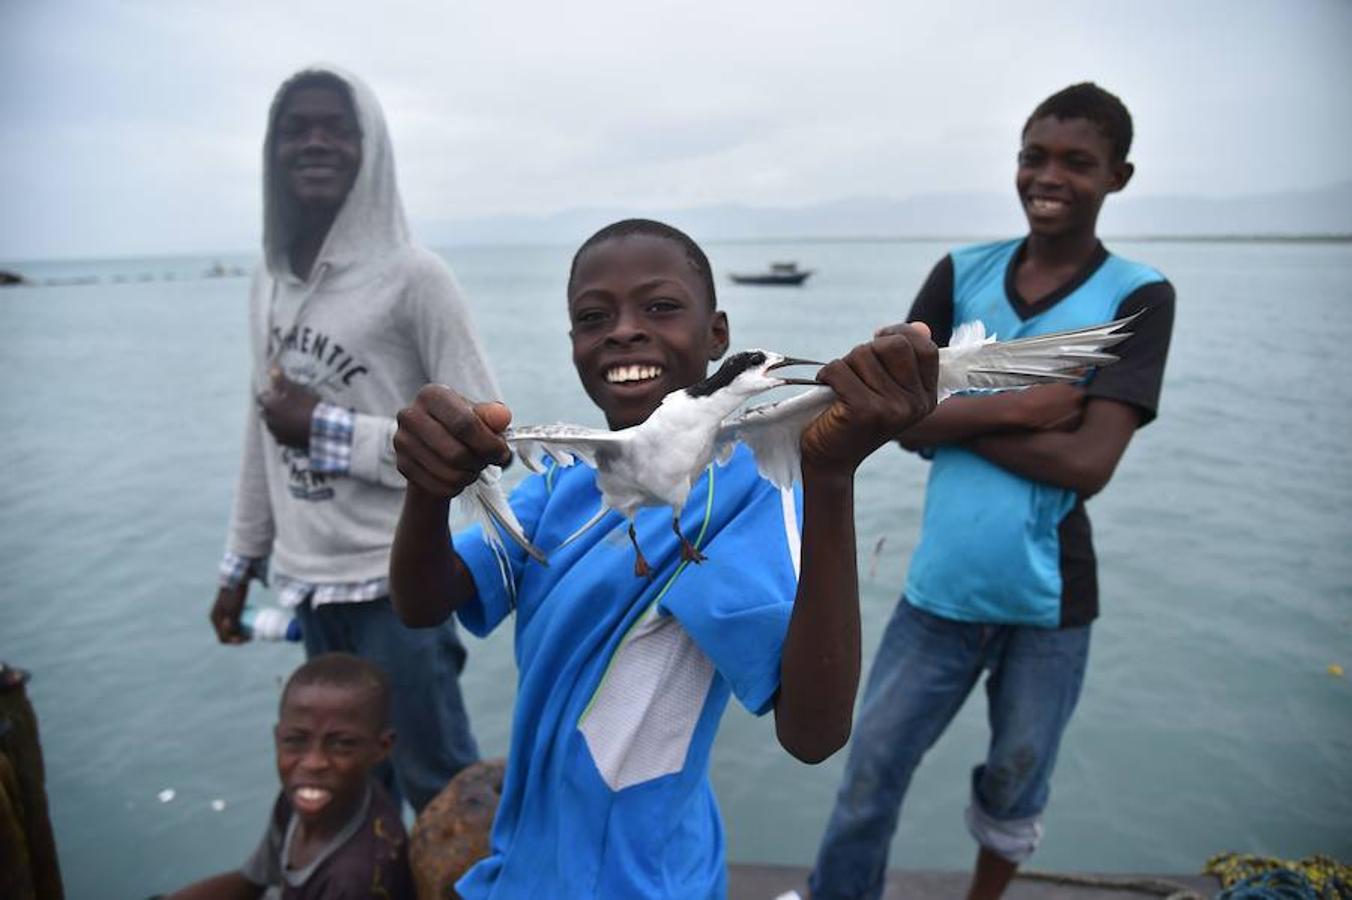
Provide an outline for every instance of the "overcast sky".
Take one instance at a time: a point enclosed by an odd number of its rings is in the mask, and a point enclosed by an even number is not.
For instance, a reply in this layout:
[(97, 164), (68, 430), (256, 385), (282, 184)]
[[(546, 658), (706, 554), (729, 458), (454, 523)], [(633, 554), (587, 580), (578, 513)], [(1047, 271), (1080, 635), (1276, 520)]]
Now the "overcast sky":
[(260, 217), (260, 151), (267, 104), (278, 82), (308, 61), (331, 61), (365, 78), (381, 99), (392, 129), (403, 197), (414, 224), (476, 216), (544, 213), (581, 206), (668, 208), (727, 202), (793, 207), (846, 197), (1009, 189), (1019, 128), (1033, 105), (1073, 80), (1093, 79), (1123, 97), (1137, 121), (1135, 193), (1229, 195), (1317, 187), (1352, 178), (1352, 2), (1210, 0), (1037, 2), (636, 2), (510, 2), (85, 0), (0, 0), (0, 259), (248, 250), (257, 245)]

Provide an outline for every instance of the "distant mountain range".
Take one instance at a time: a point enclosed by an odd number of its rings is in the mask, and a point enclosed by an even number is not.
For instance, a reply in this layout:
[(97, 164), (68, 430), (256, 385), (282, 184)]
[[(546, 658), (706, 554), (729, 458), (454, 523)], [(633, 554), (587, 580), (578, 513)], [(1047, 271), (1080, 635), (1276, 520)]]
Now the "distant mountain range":
[[(539, 216), (495, 216), (420, 223), (415, 229), (421, 240), (434, 246), (477, 244), (574, 244), (608, 222), (635, 215), (657, 218), (687, 230), (701, 241), (751, 240), (907, 238), (976, 238), (1014, 234), (1023, 229), (1023, 219), (1012, 191), (1007, 195), (988, 193), (919, 194), (904, 198), (854, 198), (807, 206), (774, 208), (727, 204), (675, 209), (578, 208)], [(1291, 237), (1352, 235), (1352, 181), (1319, 190), (1251, 195), (1223, 198), (1195, 196), (1133, 196), (1129, 193), (1108, 199), (1100, 220), (1100, 233), (1107, 237)]]

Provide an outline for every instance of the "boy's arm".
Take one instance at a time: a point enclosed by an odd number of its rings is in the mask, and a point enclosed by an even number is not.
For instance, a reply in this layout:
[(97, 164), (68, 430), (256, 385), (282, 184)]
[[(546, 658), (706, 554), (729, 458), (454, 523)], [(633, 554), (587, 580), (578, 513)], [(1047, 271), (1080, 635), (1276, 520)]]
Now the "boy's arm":
[[(265, 560), (270, 554), (275, 532), (275, 524), (266, 479), (261, 430), (258, 412), (251, 401), (247, 410), (239, 471), (236, 480), (227, 539), (226, 555), (251, 560)], [(219, 586), (209, 612), (209, 620), (221, 643), (236, 644), (245, 640), (239, 629), (239, 618), (247, 597), (249, 572), (237, 581)]]
[(1027, 479), (1072, 490), (1086, 498), (1100, 491), (1108, 482), (1141, 420), (1141, 412), (1129, 404), (1107, 399), (1091, 399), (1086, 405), (1083, 417), (1078, 427), (1072, 431), (1054, 431), (983, 435), (967, 443), (970, 449), (992, 462)]
[(254, 884), (238, 871), (224, 873), (201, 880), (185, 887), (167, 896), (166, 900), (255, 900), (262, 896), (265, 886)]
[(953, 290), (955, 277), (953, 261), (951, 255), (945, 255), (934, 267), (917, 293), (906, 320), (910, 322), (924, 322), (930, 331), (930, 337), (937, 346), (947, 346), (951, 339), (954, 313)]
[(313, 389), (290, 380), (278, 369), (272, 369), (269, 388), (260, 394), (258, 402), (265, 423), (277, 443), (300, 450), (308, 455), (311, 471), (320, 474), (350, 477), (391, 487), (403, 487), (405, 482), (396, 467), (392, 444), (397, 422), (389, 417), (363, 413), (323, 401)]
[[(1114, 318), (1140, 314), (1131, 327), (1132, 337), (1115, 350), (1120, 360), (1097, 371), (1084, 390), (1087, 400), (1082, 419), (1072, 428), (1063, 431), (982, 435), (966, 445), (987, 459), (1025, 478), (1073, 490), (1087, 498), (1106, 486), (1136, 429), (1152, 421), (1157, 409), (1172, 330), (1175, 301), (1174, 289), (1166, 280), (1145, 285), (1132, 292), (1117, 308)], [(1030, 394), (1036, 388), (1016, 393)]]
[(937, 349), (923, 326), (886, 329), (875, 339), (823, 368), (818, 379), (835, 390), (838, 400), (805, 430), (801, 440), (804, 504), (801, 567), (797, 592), (781, 658), (780, 687), (775, 701), (776, 733), (783, 747), (803, 762), (820, 762), (848, 741), (860, 667), (860, 637), (853, 495), (854, 470), (864, 458), (934, 408), (937, 377)]
[(939, 445), (960, 443), (993, 433), (1039, 431), (1054, 431), (1076, 426), (1083, 412), (1086, 391), (1076, 384), (1048, 384), (991, 394), (949, 397), (930, 415), (902, 433), (898, 441), (903, 448), (914, 451)]
[(466, 565), (455, 551), (451, 541), (448, 522), (450, 498), (441, 497), (411, 483), (406, 492), (391, 551), (390, 576), (391, 602), (397, 614), (406, 626), (417, 628), (439, 625), (460, 605), (473, 599), (476, 593), (475, 583)]
[(446, 386), (428, 385), (419, 392), (412, 405), (399, 413), (394, 445), (399, 470), (409, 482), (391, 552), (390, 584), (392, 605), (403, 622), (410, 627), (430, 627), (442, 623), (457, 607), (475, 598), (477, 591), (472, 574), (451, 543), (448, 521), (449, 501), (472, 483), (487, 464), (504, 465), (512, 455), (501, 433), (511, 421), (510, 411), (500, 403), (472, 404)]
[(265, 468), (264, 447), (259, 416), (251, 400), (247, 411), (241, 450), (240, 467), (236, 481), (227, 540), (227, 552), (250, 558), (264, 558), (270, 555), (275, 534), (275, 525)]

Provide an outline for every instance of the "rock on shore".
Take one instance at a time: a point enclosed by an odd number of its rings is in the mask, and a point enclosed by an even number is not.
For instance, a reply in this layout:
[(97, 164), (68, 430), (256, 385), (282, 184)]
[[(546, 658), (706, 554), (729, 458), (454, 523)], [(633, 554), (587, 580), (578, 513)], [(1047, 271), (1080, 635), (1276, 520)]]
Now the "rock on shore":
[(506, 760), (497, 758), (476, 763), (459, 772), (440, 794), (427, 805), (417, 819), (410, 838), (410, 864), (419, 900), (447, 900), (458, 897), (453, 884), (475, 863), (488, 855), (490, 832), (501, 794)]

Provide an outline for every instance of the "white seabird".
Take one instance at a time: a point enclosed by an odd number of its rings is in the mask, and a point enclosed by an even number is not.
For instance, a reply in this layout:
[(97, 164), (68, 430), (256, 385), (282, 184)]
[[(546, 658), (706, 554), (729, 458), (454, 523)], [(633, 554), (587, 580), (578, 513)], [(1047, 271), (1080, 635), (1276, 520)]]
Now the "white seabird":
[[(635, 538), (634, 517), (642, 507), (670, 507), (683, 558), (696, 563), (704, 558), (679, 532), (679, 514), (695, 480), (714, 459), (725, 463), (738, 440), (750, 446), (762, 476), (783, 489), (800, 477), (800, 437), (803, 429), (833, 402), (834, 392), (828, 387), (803, 379), (783, 378), (771, 373), (777, 368), (809, 362), (769, 351), (751, 350), (731, 355), (710, 378), (667, 395), (645, 422), (629, 428), (611, 431), (562, 423), (506, 429), (503, 436), (531, 471), (542, 472), (545, 456), (566, 467), (580, 458), (594, 468), (603, 504), (595, 515), (562, 543), (566, 545), (614, 510), (629, 520), (629, 535), (636, 549), (635, 575), (648, 575), (649, 569)], [(1079, 381), (1087, 369), (1112, 364), (1118, 357), (1104, 351), (1131, 336), (1120, 329), (1132, 320), (1127, 318), (1097, 326), (1003, 342), (986, 335), (981, 321), (967, 323), (955, 330), (950, 346), (939, 349), (938, 400), (969, 389), (1005, 390), (1041, 383)], [(500, 549), (495, 524), (539, 562), (547, 564), (546, 555), (527, 540), (498, 483), (498, 468), (490, 466), (461, 496), (484, 527), (484, 537)], [(748, 399), (773, 388), (793, 384), (813, 385), (795, 397), (733, 415)]]

